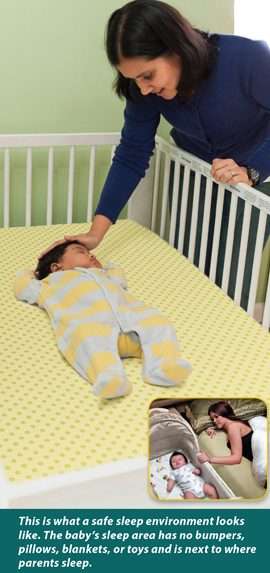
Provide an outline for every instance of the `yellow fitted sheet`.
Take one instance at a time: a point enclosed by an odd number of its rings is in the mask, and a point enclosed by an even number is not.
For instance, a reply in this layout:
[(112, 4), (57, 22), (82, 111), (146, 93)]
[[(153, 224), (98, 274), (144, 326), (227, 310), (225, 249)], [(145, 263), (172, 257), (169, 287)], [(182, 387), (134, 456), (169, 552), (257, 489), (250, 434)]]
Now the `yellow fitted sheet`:
[(1, 262), (0, 381), (0, 449), (2, 464), (8, 483), (14, 483), (148, 455), (148, 404), (157, 397), (259, 397), (269, 403), (270, 361), (270, 336), (258, 324), (239, 308), (179, 253), (150, 231), (131, 221), (119, 221), (109, 232), (96, 251), (97, 257), (121, 265), (126, 271), (129, 291), (146, 303), (154, 306), (164, 313), (174, 324), (181, 347), (181, 356), (192, 363), (194, 371), (188, 379), (177, 387), (165, 388), (146, 385), (141, 378), (141, 360), (135, 358), (125, 359), (126, 372), (134, 387), (133, 393), (127, 397), (110, 401), (94, 397), (91, 386), (75, 372), (58, 351), (49, 319), (45, 311), (17, 301), (12, 294), (13, 278), (23, 266), (35, 268), (37, 255), (47, 246), (65, 234), (72, 234), (88, 231), (88, 224), (22, 228), (0, 229)]

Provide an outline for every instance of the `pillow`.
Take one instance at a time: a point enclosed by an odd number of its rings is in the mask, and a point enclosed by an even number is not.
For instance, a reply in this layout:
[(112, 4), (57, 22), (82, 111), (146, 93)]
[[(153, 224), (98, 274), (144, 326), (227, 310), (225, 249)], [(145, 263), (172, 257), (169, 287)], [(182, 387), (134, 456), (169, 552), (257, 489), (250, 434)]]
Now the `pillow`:
[[(213, 423), (212, 423), (208, 414), (208, 410), (210, 405), (225, 399), (223, 398), (216, 398), (214, 399), (193, 399), (188, 405), (185, 410), (186, 416), (194, 431), (198, 434), (209, 427), (214, 427)], [(266, 405), (263, 401), (255, 398), (250, 399), (242, 398), (236, 399), (230, 398), (226, 400), (234, 410), (236, 416), (244, 420), (249, 419), (255, 416), (261, 416), (266, 415), (267, 410)]]
[(254, 432), (252, 436), (251, 444), (253, 457), (252, 464), (252, 472), (256, 480), (260, 485), (264, 487), (266, 483), (267, 477), (267, 422), (266, 418), (262, 417), (255, 417), (251, 419), (250, 418), (249, 422)]

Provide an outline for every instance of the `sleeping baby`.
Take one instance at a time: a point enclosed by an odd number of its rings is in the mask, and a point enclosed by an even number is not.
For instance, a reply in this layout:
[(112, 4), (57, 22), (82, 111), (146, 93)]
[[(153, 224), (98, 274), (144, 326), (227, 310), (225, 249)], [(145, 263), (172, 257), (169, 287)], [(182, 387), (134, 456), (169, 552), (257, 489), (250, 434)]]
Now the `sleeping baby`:
[(190, 463), (188, 463), (186, 456), (180, 452), (174, 451), (170, 458), (170, 464), (172, 469), (168, 477), (167, 488), (168, 493), (172, 491), (175, 481), (182, 490), (186, 499), (199, 499), (208, 496), (212, 499), (217, 499), (218, 497), (216, 489), (214, 486), (204, 483), (203, 479), (200, 476), (201, 470)]
[(59, 244), (40, 259), (35, 273), (27, 269), (22, 270), (15, 279), (13, 290), (18, 299), (46, 310), (49, 315), (59, 349), (67, 360), (81, 376), (93, 385), (93, 393), (103, 398), (112, 398), (128, 395), (132, 390), (132, 385), (127, 377), (120, 357), (142, 357), (142, 377), (146, 383), (163, 386), (174, 386), (184, 380), (193, 371), (190, 363), (181, 359), (177, 337), (171, 322), (159, 311), (141, 302), (125, 290), (127, 285), (124, 271), (116, 265), (106, 262), (101, 263), (83, 246), (76, 241)]

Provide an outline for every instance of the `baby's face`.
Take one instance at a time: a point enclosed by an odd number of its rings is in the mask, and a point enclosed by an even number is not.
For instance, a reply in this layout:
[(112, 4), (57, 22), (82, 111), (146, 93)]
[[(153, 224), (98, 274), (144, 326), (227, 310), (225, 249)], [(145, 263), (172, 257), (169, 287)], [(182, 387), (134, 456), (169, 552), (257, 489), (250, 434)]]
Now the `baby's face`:
[(177, 469), (183, 466), (187, 463), (183, 455), (179, 454), (180, 455), (176, 455), (171, 458), (171, 464), (173, 469)]
[(89, 268), (97, 268), (102, 269), (102, 265), (91, 252), (90, 254), (86, 247), (78, 244), (72, 244), (68, 246), (59, 262), (59, 270), (72, 270), (76, 267)]

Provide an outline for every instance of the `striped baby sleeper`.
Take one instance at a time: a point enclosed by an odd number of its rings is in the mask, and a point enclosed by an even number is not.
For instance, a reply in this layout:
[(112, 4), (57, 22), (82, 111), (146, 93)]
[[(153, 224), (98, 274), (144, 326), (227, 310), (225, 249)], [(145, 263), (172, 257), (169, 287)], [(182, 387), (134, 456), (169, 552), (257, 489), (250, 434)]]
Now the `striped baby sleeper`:
[(132, 385), (126, 376), (121, 357), (142, 356), (142, 377), (146, 383), (164, 386), (174, 386), (184, 380), (192, 371), (190, 363), (181, 359), (177, 337), (171, 322), (159, 311), (141, 302), (125, 290), (127, 285), (124, 271), (116, 265), (105, 262), (102, 269), (77, 267), (73, 270), (58, 271), (39, 281), (29, 269), (22, 270), (15, 278), (13, 292), (18, 299), (46, 310), (49, 315), (59, 349), (67, 360), (80, 375), (93, 385), (93, 393), (103, 398), (112, 398), (128, 395), (132, 390)]

